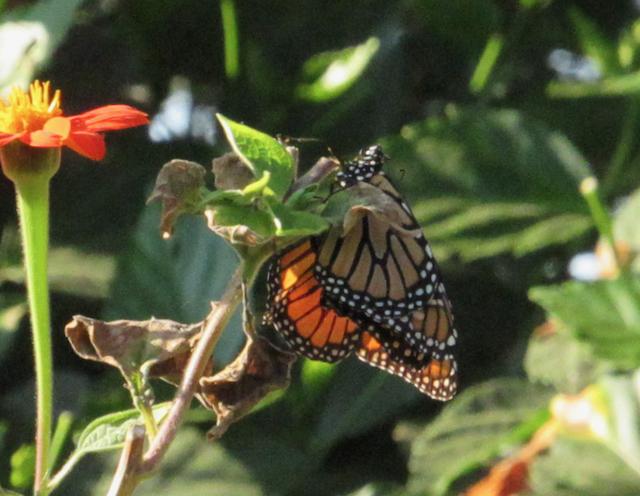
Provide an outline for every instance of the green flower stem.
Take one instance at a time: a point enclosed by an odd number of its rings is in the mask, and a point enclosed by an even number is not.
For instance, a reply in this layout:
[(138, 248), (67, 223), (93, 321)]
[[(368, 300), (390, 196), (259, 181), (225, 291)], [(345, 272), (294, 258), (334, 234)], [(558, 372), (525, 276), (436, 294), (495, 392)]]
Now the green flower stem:
[(50, 449), (51, 443), (53, 397), (53, 378), (47, 269), (49, 214), (49, 186), (50, 180), (60, 167), (60, 148), (34, 148), (17, 141), (0, 147), (0, 164), (5, 175), (12, 180), (16, 188), (18, 212), (24, 255), (24, 261), (35, 359), (37, 407), (36, 432), (36, 462), (34, 492), (37, 496), (46, 496), (49, 492), (47, 488), (47, 481), (51, 463)]
[(46, 481), (48, 476), (52, 425), (53, 387), (52, 346), (51, 342), (49, 297), (47, 275), (48, 236), (49, 226), (49, 188), (50, 176), (35, 174), (27, 176), (16, 182), (17, 197), (25, 266), (35, 360), (37, 399), (36, 451), (36, 467), (34, 493), (40, 496), (47, 496)]
[(613, 228), (613, 223), (598, 194), (598, 182), (595, 177), (591, 176), (584, 179), (580, 185), (580, 191), (586, 202), (590, 210), (594, 222), (602, 239), (609, 246), (618, 270), (622, 269), (623, 265), (615, 243)]

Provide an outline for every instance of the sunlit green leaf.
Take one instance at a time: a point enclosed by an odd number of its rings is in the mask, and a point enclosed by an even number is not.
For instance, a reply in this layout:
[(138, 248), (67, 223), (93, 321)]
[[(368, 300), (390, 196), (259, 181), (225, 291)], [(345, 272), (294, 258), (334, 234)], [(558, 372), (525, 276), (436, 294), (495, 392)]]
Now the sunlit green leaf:
[(372, 37), (362, 44), (337, 51), (320, 53), (310, 58), (303, 67), (304, 78), (307, 82), (299, 84), (296, 91), (298, 96), (305, 100), (316, 102), (322, 102), (334, 99), (341, 95), (350, 88), (361, 76), (378, 50), (380, 45), (378, 38)]
[(20, 489), (26, 489), (32, 485), (34, 477), (35, 462), (36, 452), (35, 447), (32, 443), (27, 445), (23, 445), (14, 452), (11, 456), (10, 465), (11, 463), (10, 484), (14, 487)]
[(265, 171), (271, 174), (269, 185), (272, 190), (281, 198), (290, 186), (293, 179), (294, 169), (294, 161), (283, 145), (273, 138), (261, 132), (217, 114), (217, 116), (234, 151), (251, 169), (257, 179), (262, 179)]
[(414, 494), (444, 495), (459, 493), (451, 488), (455, 481), (464, 475), (491, 464), (494, 458), (506, 450), (526, 441), (545, 419), (546, 406), (550, 396), (550, 391), (518, 379), (492, 380), (468, 389), (461, 394), (430, 424), (419, 435), (412, 444), (409, 466), (410, 473), (409, 488)]
[[(78, 439), (76, 445), (76, 452), (83, 455), (85, 454), (118, 449), (124, 445), (125, 438), (129, 428), (138, 423), (142, 424), (142, 419), (139, 411), (135, 409), (109, 414), (94, 420), (83, 430)], [(157, 423), (161, 420), (169, 410), (171, 402), (167, 402), (153, 406), (153, 414)]]
[(570, 282), (555, 286), (533, 288), (529, 293), (531, 299), (545, 308), (551, 317), (558, 319), (566, 329), (589, 346), (597, 357), (610, 361), (612, 365), (624, 369), (632, 369), (640, 366), (640, 278), (633, 276), (627, 276), (614, 280), (605, 280), (592, 283)]

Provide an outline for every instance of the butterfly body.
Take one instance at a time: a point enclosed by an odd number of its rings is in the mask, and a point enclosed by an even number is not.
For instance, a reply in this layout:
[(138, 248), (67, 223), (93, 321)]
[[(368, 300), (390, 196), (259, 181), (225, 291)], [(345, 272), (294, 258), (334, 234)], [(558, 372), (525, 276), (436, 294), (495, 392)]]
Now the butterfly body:
[(435, 399), (448, 400), (455, 394), (457, 382), (457, 367), (453, 352), (457, 339), (451, 308), (438, 268), (429, 245), (410, 208), (381, 169), (385, 157), (380, 146), (375, 145), (365, 150), (353, 161), (347, 163), (335, 178), (340, 187), (363, 190), (374, 200), (372, 205), (352, 208), (343, 225), (332, 228), (322, 236), (308, 239), (286, 249), (273, 259), (268, 275), (269, 303), (264, 322), (272, 324), (293, 350), (307, 357), (332, 362), (343, 358), (354, 351), (361, 360), (401, 377)]

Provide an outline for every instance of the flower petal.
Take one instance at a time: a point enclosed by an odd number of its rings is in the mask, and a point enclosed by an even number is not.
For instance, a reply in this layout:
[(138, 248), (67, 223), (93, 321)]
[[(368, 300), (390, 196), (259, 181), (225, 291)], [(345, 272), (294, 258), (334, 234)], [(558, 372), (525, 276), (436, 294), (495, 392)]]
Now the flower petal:
[(71, 117), (74, 121), (79, 121), (83, 123), (87, 131), (97, 132), (123, 129), (148, 124), (149, 120), (147, 114), (141, 111), (127, 105), (108, 105), (91, 110), (82, 114)]
[(73, 132), (72, 130), (71, 134), (64, 144), (81, 155), (94, 160), (99, 160), (103, 159), (106, 153), (106, 146), (103, 136), (99, 134), (91, 132)]
[(72, 128), (72, 123), (70, 118), (64, 117), (53, 117), (44, 123), (43, 130), (53, 133), (61, 137), (63, 140), (68, 138)]
[(47, 148), (60, 147), (64, 144), (62, 138), (57, 134), (43, 130), (37, 130), (32, 132), (26, 133), (20, 137), (21, 141), (29, 146)]
[(22, 136), (22, 133), (18, 134), (17, 134), (0, 133), (0, 147), (1, 147), (14, 141)]

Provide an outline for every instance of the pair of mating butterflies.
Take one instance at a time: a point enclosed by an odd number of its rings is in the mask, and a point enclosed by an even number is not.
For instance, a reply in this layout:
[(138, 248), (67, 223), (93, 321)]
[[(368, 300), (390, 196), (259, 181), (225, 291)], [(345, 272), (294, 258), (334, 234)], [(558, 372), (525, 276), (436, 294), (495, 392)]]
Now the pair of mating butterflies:
[(447, 297), (440, 273), (429, 245), (410, 208), (381, 169), (385, 158), (380, 145), (374, 145), (362, 151), (353, 161), (347, 162), (335, 178), (341, 189), (357, 188), (364, 183), (374, 187), (391, 211), (391, 215), (379, 216), (372, 210), (366, 210), (347, 226), (337, 226), (320, 236), (305, 239), (276, 254), (270, 264), (268, 272), (268, 305), (263, 322), (273, 326), (293, 351), (311, 359), (334, 363), (354, 352), (360, 360), (401, 377), (432, 398), (444, 401), (453, 398), (457, 388), (457, 367), (454, 352), (458, 335), (454, 326), (451, 305)]

